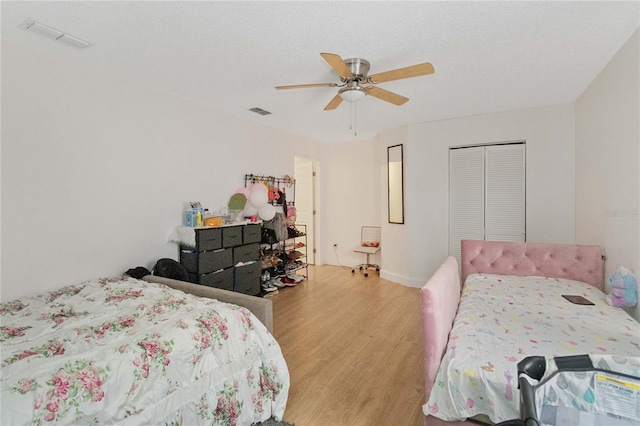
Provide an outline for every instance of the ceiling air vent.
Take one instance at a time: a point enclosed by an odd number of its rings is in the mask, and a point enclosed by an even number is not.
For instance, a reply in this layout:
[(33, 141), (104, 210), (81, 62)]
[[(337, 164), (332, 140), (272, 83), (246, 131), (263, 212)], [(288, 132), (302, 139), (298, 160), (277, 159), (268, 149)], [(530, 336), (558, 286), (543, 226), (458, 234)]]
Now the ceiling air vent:
[(29, 18), (19, 25), (19, 27), (50, 39), (78, 49), (83, 49), (89, 46), (91, 44), (84, 40), (35, 21), (33, 19)]
[(260, 115), (264, 115), (263, 116), (272, 114), (272, 113), (261, 108), (255, 107), (254, 108), (250, 108), (249, 110)]

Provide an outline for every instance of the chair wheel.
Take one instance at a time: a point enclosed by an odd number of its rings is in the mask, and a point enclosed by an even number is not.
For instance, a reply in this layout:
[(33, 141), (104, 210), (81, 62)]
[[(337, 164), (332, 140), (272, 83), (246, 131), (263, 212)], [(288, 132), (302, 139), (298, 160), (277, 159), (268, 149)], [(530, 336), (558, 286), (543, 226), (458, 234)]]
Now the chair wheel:
[(364, 273), (364, 277), (368, 277), (368, 273)]
[(352, 273), (355, 273), (355, 269), (352, 269)]
[(363, 270), (363, 267), (361, 266), (360, 265), (359, 270)]

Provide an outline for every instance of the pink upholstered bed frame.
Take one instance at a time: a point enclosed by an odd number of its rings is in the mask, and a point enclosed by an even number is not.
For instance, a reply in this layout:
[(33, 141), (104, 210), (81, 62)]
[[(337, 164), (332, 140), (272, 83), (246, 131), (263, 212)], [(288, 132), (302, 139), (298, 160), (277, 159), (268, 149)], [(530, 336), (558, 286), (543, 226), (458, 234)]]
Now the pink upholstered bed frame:
[[(463, 240), (461, 254), (461, 281), (457, 263), (454, 257), (448, 257), (421, 290), (424, 342), (425, 380), (426, 400), (429, 398), (441, 360), (445, 352), (449, 336), (459, 303), (462, 284), (469, 274), (478, 273), (524, 276), (540, 276), (578, 280), (603, 290), (603, 260), (600, 246), (485, 241)], [(430, 416), (426, 418), (426, 424), (451, 424)]]

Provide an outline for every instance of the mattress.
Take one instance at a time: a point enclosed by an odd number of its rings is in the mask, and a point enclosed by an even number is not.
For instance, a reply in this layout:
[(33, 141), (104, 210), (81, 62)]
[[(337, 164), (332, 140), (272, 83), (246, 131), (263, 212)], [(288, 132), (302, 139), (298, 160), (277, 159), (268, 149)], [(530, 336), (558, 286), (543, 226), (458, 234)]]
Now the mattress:
[(272, 417), (283, 419), (289, 387), (288, 369), (278, 344), (262, 323), (244, 308), (210, 299), (199, 298), (164, 286), (130, 278), (97, 280), (0, 305), (1, 323), (0, 331), (2, 376), (1, 380), (2, 408), (0, 423), (13, 425), (53, 423), (58, 424), (223, 424), (227, 425), (256, 423)]
[[(423, 408), (424, 413), (445, 420), (461, 420), (483, 414), (496, 423), (519, 417), (519, 396), (517, 386), (517, 362), (530, 355), (554, 356), (573, 355), (582, 353), (637, 356), (640, 351), (640, 325), (624, 311), (606, 304), (604, 293), (592, 286), (576, 281), (552, 278), (507, 276), (483, 274), (472, 274), (467, 277), (459, 307), (449, 338), (449, 342), (428, 401)], [(582, 296), (594, 305), (577, 305), (565, 299), (563, 295)]]

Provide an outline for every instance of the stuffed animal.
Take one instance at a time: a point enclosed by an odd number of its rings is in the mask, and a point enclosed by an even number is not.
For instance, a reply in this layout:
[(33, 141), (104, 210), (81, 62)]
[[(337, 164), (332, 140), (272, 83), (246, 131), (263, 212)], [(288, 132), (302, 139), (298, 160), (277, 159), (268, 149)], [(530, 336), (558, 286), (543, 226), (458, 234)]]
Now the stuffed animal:
[(606, 297), (606, 302), (614, 307), (635, 306), (638, 300), (637, 287), (637, 280), (631, 271), (624, 267), (619, 266), (610, 276), (607, 281), (607, 285), (613, 289)]

